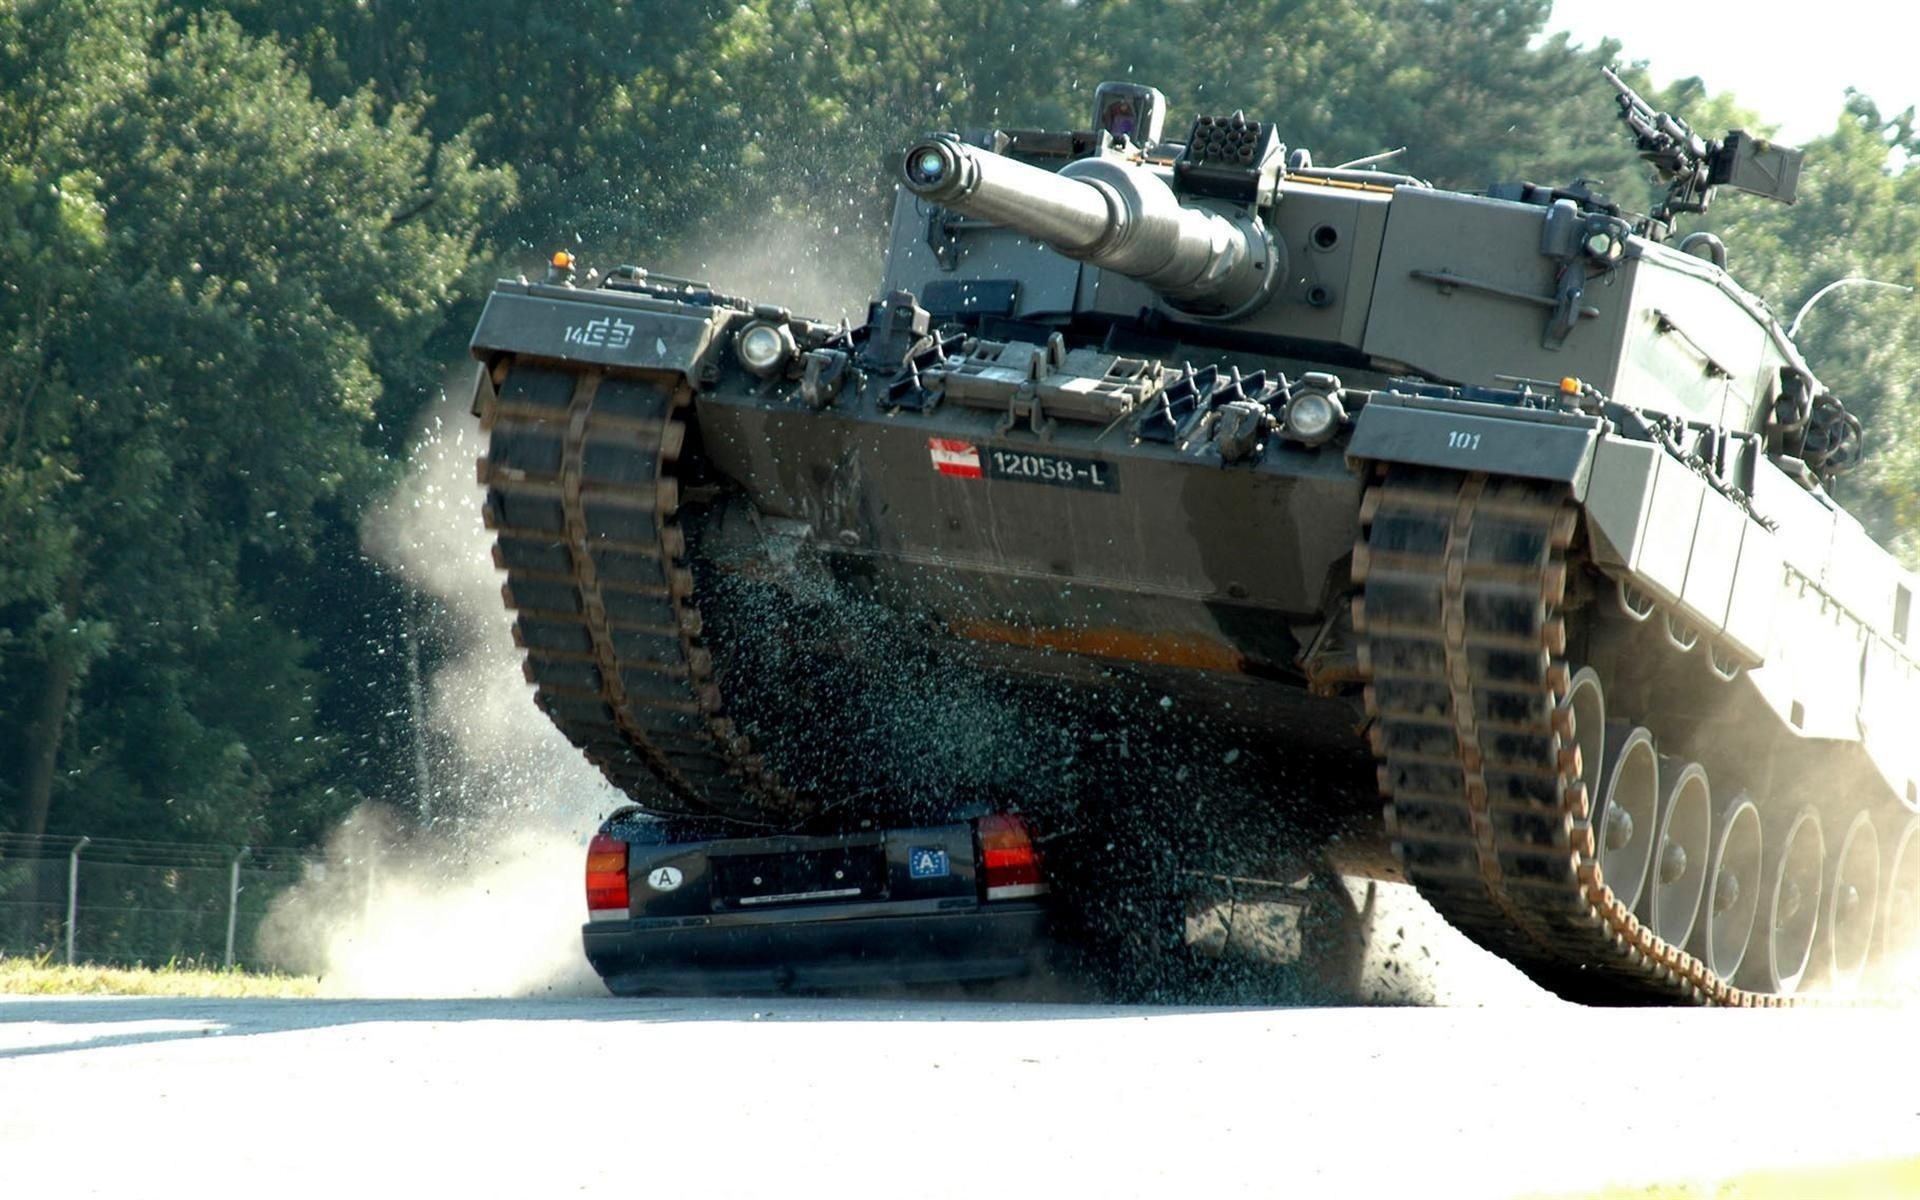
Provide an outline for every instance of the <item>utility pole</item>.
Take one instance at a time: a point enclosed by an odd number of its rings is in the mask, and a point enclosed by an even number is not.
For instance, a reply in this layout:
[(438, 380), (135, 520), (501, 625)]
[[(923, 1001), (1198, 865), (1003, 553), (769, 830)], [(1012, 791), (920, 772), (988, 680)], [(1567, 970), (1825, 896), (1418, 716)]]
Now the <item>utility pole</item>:
[(71, 967), (75, 964), (75, 937), (77, 914), (77, 890), (80, 853), (90, 842), (90, 836), (81, 836), (70, 852), (66, 930), (66, 964)]
[(230, 864), (229, 909), (226, 933), (224, 964), (227, 969), (233, 968), (237, 920), (237, 901), (239, 890), (239, 877), (242, 861), (250, 855), (250, 847), (241, 847)]

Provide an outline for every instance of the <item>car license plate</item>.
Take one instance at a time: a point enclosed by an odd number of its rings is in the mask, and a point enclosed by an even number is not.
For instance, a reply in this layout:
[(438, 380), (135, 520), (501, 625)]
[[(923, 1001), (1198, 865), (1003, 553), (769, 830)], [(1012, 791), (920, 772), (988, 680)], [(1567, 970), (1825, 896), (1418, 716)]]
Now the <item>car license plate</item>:
[(886, 891), (886, 867), (883, 849), (875, 844), (781, 853), (714, 856), (712, 862), (715, 896), (722, 904), (749, 907), (884, 895)]

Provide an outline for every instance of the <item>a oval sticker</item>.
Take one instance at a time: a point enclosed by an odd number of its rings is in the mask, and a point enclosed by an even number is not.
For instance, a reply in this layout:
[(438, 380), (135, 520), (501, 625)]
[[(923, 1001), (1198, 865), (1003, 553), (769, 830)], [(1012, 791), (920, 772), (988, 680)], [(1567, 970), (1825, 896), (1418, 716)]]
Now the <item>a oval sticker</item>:
[(655, 869), (647, 876), (649, 886), (657, 891), (666, 892), (674, 890), (681, 886), (684, 880), (683, 873), (676, 867), (664, 866)]

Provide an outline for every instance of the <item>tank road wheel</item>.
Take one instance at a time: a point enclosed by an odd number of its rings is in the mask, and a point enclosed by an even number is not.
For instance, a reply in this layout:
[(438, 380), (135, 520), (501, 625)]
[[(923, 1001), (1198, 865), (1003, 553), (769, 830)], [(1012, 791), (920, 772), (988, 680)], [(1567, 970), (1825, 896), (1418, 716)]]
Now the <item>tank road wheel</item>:
[(1834, 990), (1849, 990), (1859, 982), (1870, 948), (1879, 899), (1880, 857), (1877, 833), (1869, 813), (1858, 811), (1827, 860), (1818, 944), (1811, 973)]
[(1757, 944), (1749, 950), (1737, 979), (1741, 986), (1761, 994), (1788, 995), (1797, 989), (1810, 965), (1820, 906), (1819, 899), (1826, 855), (1820, 821), (1813, 807), (1807, 806), (1768, 825), (1763, 836), (1763, 878), (1765, 885), (1760, 907)]
[(1615, 722), (1608, 725), (1604, 742), (1610, 752), (1602, 776), (1602, 793), (1592, 813), (1601, 873), (1622, 905), (1630, 911), (1637, 907), (1651, 868), (1656, 841), (1659, 788), (1659, 766), (1651, 733), (1644, 727)]
[(1710, 971), (1723, 980), (1731, 979), (1738, 970), (1749, 945), (1762, 892), (1762, 834), (1758, 807), (1744, 794), (1716, 804), (1708, 875), (1709, 881), (1689, 949), (1706, 963)]
[(1685, 946), (1694, 927), (1708, 873), (1712, 825), (1710, 795), (1706, 771), (1696, 763), (1661, 756), (1660, 778), (1664, 795), (1661, 802), (1650, 876), (1642, 906), (1644, 916), (1659, 937), (1676, 946)]
[(1876, 936), (1875, 972), (1890, 985), (1909, 984), (1920, 978), (1920, 816), (1907, 818), (1897, 833), (1885, 841), (1884, 899)]
[[(1565, 696), (1555, 710), (1554, 727), (1563, 744), (1570, 743), (1578, 749), (1580, 765), (1577, 785), (1584, 791), (1584, 802), (1589, 808), (1600, 792), (1601, 771), (1606, 761), (1607, 737), (1604, 694), (1598, 674), (1589, 666), (1574, 673), (1567, 687)], [(1577, 811), (1581, 805), (1577, 802), (1572, 807)]]

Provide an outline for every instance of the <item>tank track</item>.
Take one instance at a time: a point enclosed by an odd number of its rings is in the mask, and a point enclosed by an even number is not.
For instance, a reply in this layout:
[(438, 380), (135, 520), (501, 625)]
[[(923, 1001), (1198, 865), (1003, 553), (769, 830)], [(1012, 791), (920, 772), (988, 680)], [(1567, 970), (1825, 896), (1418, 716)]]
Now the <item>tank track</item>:
[(801, 800), (763, 761), (727, 716), (711, 652), (704, 644), (681, 509), (679, 468), (693, 393), (685, 378), (673, 373), (612, 374), (598, 368), (567, 368), (508, 358), (492, 366), (494, 388), (480, 415), (490, 441), (477, 473), (486, 489), (484, 522), (495, 534), (494, 563), (508, 574), (502, 598), (516, 614), (513, 633), (540, 708), (616, 787), (655, 814), (761, 825), (788, 824), (807, 810)]
[(1355, 602), (1367, 710), (1389, 835), (1409, 881), (1458, 929), (1568, 999), (1604, 1003), (1674, 1003), (1776, 1008), (1801, 999), (1740, 989), (1639, 921), (1603, 879), (1569, 711), (1562, 704), (1571, 679), (1563, 612), (1578, 514), (1564, 486), (1394, 467), (1385, 472), (1365, 495), (1353, 574), (1364, 589)]

